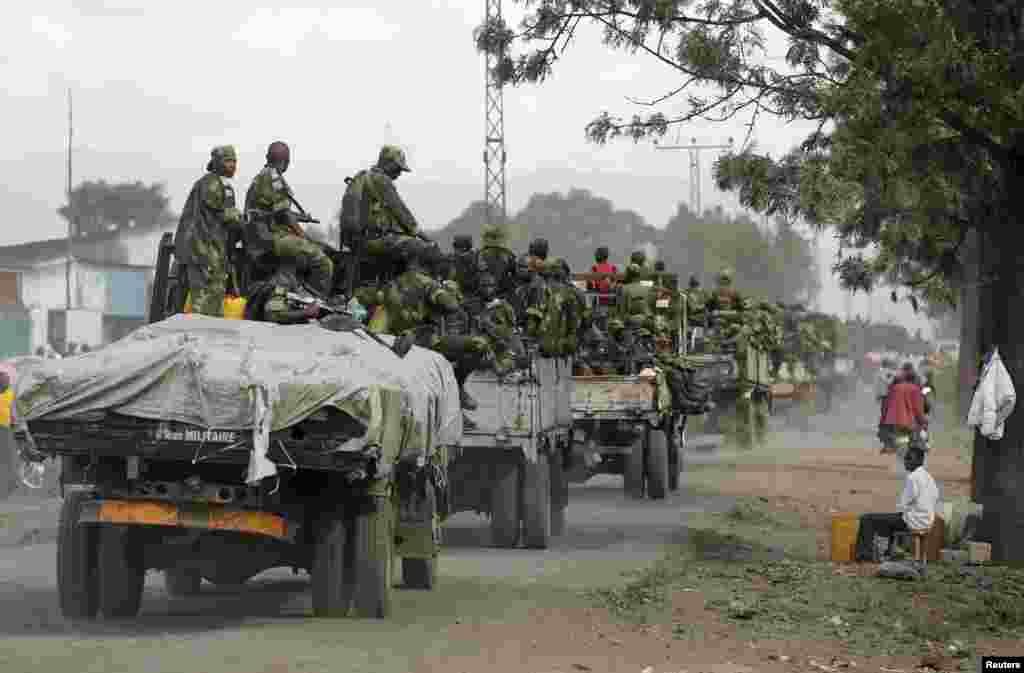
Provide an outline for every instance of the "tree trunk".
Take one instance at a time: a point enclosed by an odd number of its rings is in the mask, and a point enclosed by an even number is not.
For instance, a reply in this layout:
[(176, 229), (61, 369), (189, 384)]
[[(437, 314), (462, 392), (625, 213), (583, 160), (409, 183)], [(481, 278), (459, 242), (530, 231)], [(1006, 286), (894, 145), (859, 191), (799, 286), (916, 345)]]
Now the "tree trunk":
[[(1018, 562), (1024, 560), (1024, 457), (1024, 416), (1014, 412), (1006, 422), (1002, 440), (987, 440), (975, 433), (972, 488), (975, 498), (984, 508), (979, 538), (992, 543), (992, 560), (999, 562)], [(1017, 227), (1015, 223), (1024, 213), (1024, 198), (1008, 199), (1013, 208), (1008, 213), (1017, 216), (1001, 223), (998, 236), (987, 236), (982, 251), (983, 268), (998, 270), (993, 283), (983, 286), (980, 305), (981, 346), (996, 346), (1015, 386), (1024, 385), (1024, 267), (1018, 270), (1015, 237)], [(1021, 194), (1024, 184), (1011, 184), (1010, 194)]]

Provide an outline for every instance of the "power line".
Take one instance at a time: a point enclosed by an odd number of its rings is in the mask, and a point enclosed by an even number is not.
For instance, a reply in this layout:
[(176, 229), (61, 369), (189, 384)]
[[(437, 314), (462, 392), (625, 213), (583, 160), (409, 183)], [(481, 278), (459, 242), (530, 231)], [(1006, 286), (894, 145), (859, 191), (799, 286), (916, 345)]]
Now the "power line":
[(690, 145), (684, 145), (656, 146), (657, 150), (688, 150), (690, 155), (690, 204), (698, 218), (702, 212), (701, 174), (700, 151), (710, 149), (729, 149), (733, 147), (734, 139), (730, 136), (727, 144), (712, 144), (698, 145), (695, 137), (692, 137)]

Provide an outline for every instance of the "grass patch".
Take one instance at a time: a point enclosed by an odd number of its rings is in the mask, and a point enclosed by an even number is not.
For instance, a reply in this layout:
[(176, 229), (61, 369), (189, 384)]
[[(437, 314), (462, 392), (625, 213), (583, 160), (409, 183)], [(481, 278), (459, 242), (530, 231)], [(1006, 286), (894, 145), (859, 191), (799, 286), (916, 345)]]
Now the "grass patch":
[(814, 531), (801, 529), (793, 517), (771, 511), (751, 500), (724, 514), (703, 516), (689, 521), (687, 542), (671, 547), (663, 559), (644, 570), (634, 573), (624, 585), (590, 594), (622, 619), (643, 623), (669, 623), (676, 638), (699, 638), (704, 628), (699, 624), (676, 623), (668, 609), (673, 592), (699, 591), (705, 605), (722, 620), (735, 626), (741, 637), (753, 639), (807, 639), (838, 640), (854, 655), (926, 653), (928, 641), (954, 646), (960, 655), (969, 657), (978, 638), (1018, 638), (1024, 636), (1024, 570), (998, 567), (978, 569), (972, 574), (963, 574), (959, 565), (930, 563), (927, 580), (911, 582), (856, 575), (851, 569), (814, 559)]

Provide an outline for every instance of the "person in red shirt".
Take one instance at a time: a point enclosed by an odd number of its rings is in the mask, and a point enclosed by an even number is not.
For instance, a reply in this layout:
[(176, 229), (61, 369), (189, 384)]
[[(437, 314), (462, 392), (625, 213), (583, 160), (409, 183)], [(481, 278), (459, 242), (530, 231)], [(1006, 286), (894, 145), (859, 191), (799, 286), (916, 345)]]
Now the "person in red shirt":
[(910, 443), (912, 437), (921, 431), (927, 431), (928, 423), (925, 407), (925, 399), (921, 387), (917, 384), (912, 365), (906, 363), (890, 386), (882, 406), (882, 412), (879, 423), (880, 435), (885, 445), (881, 451), (884, 453), (902, 452)]
[[(601, 246), (596, 249), (595, 254), (595, 263), (592, 267), (592, 273), (618, 273), (617, 266), (608, 262), (609, 252), (607, 246)], [(611, 282), (607, 279), (603, 279), (599, 281), (592, 281), (588, 283), (588, 289), (592, 291), (596, 291), (606, 295), (599, 298), (601, 305), (608, 305), (610, 301), (609, 297), (611, 288)]]

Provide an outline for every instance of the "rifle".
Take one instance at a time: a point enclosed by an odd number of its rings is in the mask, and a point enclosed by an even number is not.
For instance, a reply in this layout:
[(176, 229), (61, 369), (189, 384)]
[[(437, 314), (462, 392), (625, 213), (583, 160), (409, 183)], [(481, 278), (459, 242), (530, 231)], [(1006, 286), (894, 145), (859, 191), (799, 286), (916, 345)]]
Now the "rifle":
[(290, 303), (303, 307), (312, 305), (320, 309), (321, 313), (325, 313), (333, 318), (332, 325), (339, 331), (350, 331), (365, 339), (367, 337), (394, 354), (401, 359), (407, 355), (413, 344), (413, 339), (402, 337), (396, 339), (394, 345), (390, 346), (377, 335), (370, 331), (349, 311), (336, 306), (332, 306), (320, 299), (310, 296), (301, 295), (294, 292), (288, 292), (286, 298)]

